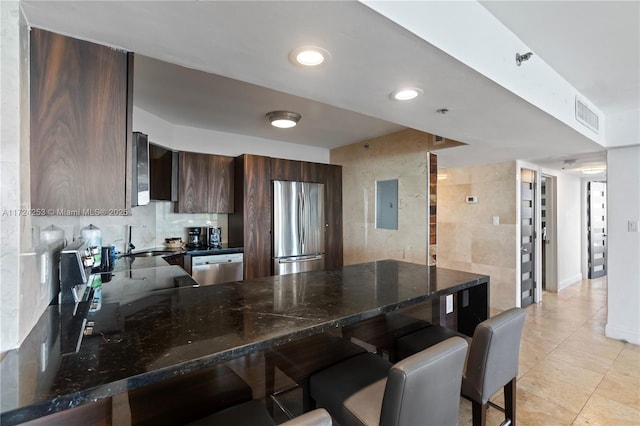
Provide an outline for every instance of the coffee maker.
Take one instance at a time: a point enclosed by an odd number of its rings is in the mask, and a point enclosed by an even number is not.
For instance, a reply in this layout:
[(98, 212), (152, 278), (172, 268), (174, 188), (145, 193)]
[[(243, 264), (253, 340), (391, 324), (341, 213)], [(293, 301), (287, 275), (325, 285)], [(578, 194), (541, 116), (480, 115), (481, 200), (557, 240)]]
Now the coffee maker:
[(200, 227), (189, 227), (188, 230), (188, 234), (187, 245), (190, 247), (199, 247), (203, 245), (202, 236), (202, 228)]

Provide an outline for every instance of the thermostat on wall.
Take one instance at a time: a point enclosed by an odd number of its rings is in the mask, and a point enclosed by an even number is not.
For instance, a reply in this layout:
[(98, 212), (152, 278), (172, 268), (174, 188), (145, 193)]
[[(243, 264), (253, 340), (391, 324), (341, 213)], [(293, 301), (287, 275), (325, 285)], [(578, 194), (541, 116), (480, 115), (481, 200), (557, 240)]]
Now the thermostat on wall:
[(466, 203), (469, 204), (474, 204), (478, 203), (478, 197), (476, 196), (467, 196), (466, 199)]

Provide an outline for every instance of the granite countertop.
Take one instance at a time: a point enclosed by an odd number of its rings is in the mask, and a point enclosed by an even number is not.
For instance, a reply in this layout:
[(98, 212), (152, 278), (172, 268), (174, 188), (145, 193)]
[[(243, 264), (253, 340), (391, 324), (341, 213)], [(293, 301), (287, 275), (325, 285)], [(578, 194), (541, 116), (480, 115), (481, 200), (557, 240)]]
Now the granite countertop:
[(436, 297), (490, 282), (487, 276), (388, 260), (349, 266), (336, 270), (317, 271), (205, 286), (198, 286), (180, 267), (172, 266), (115, 272), (110, 282), (104, 283), (97, 295), (101, 297), (100, 309), (89, 312), (88, 323), (93, 327), (91, 335), (84, 336), (77, 352), (61, 354), (59, 342), (66, 333), (60, 327), (60, 309), (56, 306), (49, 307), (21, 347), (7, 353), (0, 365), (2, 376), (2, 424), (15, 423), (151, 384), (293, 340), (328, 330)]

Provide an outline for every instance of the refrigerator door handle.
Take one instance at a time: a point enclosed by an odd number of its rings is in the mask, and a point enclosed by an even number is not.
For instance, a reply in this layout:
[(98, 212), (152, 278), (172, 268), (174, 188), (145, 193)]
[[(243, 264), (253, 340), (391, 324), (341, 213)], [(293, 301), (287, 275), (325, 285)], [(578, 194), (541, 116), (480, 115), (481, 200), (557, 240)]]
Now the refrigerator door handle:
[(279, 263), (283, 264), (290, 263), (308, 262), (317, 260), (322, 259), (323, 255), (314, 255), (310, 256), (307, 256), (291, 258), (287, 258), (279, 259)]
[(301, 193), (297, 193), (297, 202), (298, 206), (297, 213), (298, 217), (297, 218), (297, 238), (299, 250), (300, 253), (302, 253), (302, 225), (303, 227), (302, 220), (303, 215), (302, 217), (303, 202), (302, 198)]
[(302, 203), (301, 220), (301, 234), (302, 252), (306, 251), (306, 217), (307, 219), (306, 212), (306, 193), (302, 193), (301, 196)]

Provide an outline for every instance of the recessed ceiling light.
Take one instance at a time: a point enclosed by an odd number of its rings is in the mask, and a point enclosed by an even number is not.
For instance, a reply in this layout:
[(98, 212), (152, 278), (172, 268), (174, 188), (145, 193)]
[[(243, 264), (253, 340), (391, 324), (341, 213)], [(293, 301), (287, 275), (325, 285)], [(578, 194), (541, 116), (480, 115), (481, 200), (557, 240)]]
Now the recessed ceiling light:
[(407, 88), (403, 88), (395, 91), (391, 93), (390, 97), (395, 100), (411, 100), (424, 93), (421, 89), (413, 87), (409, 87)]
[(269, 120), (272, 126), (280, 128), (291, 128), (296, 126), (298, 122), (302, 117), (300, 113), (285, 111), (273, 111), (266, 114), (267, 119)]
[(597, 167), (591, 167), (581, 168), (580, 171), (581, 173), (586, 174), (596, 174), (604, 172), (606, 169), (605, 167), (599, 166)]
[(289, 57), (290, 61), (295, 64), (307, 67), (316, 67), (326, 62), (331, 57), (328, 51), (322, 48), (314, 46), (303, 46), (295, 49), (290, 52)]

